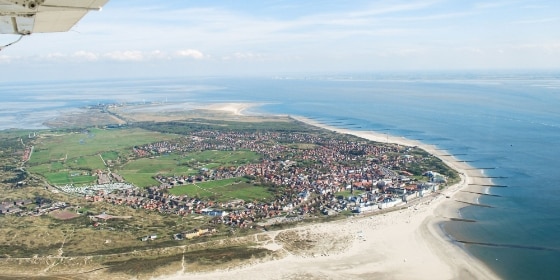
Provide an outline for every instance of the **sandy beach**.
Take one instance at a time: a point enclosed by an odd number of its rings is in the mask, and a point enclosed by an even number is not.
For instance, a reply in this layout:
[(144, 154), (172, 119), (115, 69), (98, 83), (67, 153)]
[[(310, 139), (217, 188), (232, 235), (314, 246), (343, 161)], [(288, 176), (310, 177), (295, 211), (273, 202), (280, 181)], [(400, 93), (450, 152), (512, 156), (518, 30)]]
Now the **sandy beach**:
[(228, 112), (234, 115), (239, 116), (243, 115), (243, 111), (248, 109), (252, 107), (258, 106), (258, 104), (248, 103), (214, 103), (216, 104), (212, 104), (201, 107), (198, 109), (223, 111)]
[[(477, 195), (460, 191), (467, 188), (473, 192), (486, 192), (484, 185), (492, 184), (490, 179), (484, 178), (481, 170), (474, 169), (466, 163), (458, 161), (446, 152), (420, 142), (385, 134), (366, 131), (355, 131), (332, 127), (301, 117), (292, 117), (305, 123), (341, 133), (351, 134), (367, 139), (380, 142), (389, 142), (410, 146), (417, 146), (438, 157), (461, 174), (461, 181), (437, 194), (419, 201), (409, 203), (407, 207), (397, 211), (373, 216), (364, 215), (330, 223), (313, 224), (286, 230), (267, 232), (269, 240), (259, 245), (272, 250), (280, 250), (286, 257), (273, 261), (256, 260), (246, 266), (203, 273), (189, 273), (188, 266), (176, 274), (158, 279), (310, 279), (499, 279), (496, 275), (483, 263), (469, 255), (445, 235), (440, 226), (441, 222), (453, 218), (460, 218), (458, 210), (467, 205), (463, 202), (477, 203)], [(296, 250), (285, 248), (281, 237), (286, 234), (300, 237), (314, 243), (310, 250)], [(219, 104), (210, 108), (214, 110), (224, 110), (239, 115), (248, 104)]]

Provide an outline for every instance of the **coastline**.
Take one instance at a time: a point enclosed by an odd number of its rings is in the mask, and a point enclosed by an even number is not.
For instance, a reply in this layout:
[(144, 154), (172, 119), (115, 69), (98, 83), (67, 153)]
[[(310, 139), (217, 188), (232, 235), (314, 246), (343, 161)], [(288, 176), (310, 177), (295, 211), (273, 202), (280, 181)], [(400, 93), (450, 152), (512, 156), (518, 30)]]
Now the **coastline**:
[[(485, 264), (470, 255), (451, 240), (442, 229), (441, 223), (452, 218), (460, 218), (458, 210), (467, 205), (461, 202), (477, 203), (479, 195), (459, 191), (466, 188), (479, 188), (476, 192), (486, 192), (484, 185), (492, 184), (491, 179), (482, 177), (482, 172), (431, 145), (385, 134), (366, 131), (358, 131), (328, 126), (307, 118), (290, 116), (291, 118), (310, 125), (379, 142), (387, 142), (410, 146), (417, 146), (436, 156), (460, 173), (461, 181), (443, 190), (440, 194), (406, 208), (379, 215), (354, 217), (339, 221), (328, 223), (306, 225), (292, 229), (268, 232), (269, 240), (260, 246), (279, 252), (284, 253), (285, 257), (277, 260), (255, 260), (248, 265), (209, 272), (189, 272), (187, 267), (173, 275), (162, 276), (156, 279), (182, 279), (186, 277), (196, 279), (253, 279), (257, 274), (259, 278), (272, 279), (368, 279), (374, 278), (388, 279), (500, 279)], [(302, 236), (313, 237), (319, 250), (299, 254), (286, 251), (277, 239), (278, 235), (285, 231)], [(230, 104), (214, 105), (210, 110), (223, 110), (239, 115), (251, 104)]]
[[(25, 144), (30, 143), (25, 134), (44, 131), (49, 136), (60, 128), (42, 126), (43, 121), (64, 114), (69, 110), (82, 109), (107, 104), (142, 107), (143, 99), (147, 100), (146, 105), (163, 101), (169, 105), (189, 103), (201, 106), (205, 104), (233, 102), (261, 103), (266, 105), (242, 111), (244, 115), (262, 117), (269, 115), (301, 115), (332, 126), (358, 130), (373, 130), (382, 134), (389, 133), (437, 145), (483, 171), (498, 187), (466, 186), (454, 198), (461, 197), (493, 206), (489, 208), (452, 203), (466, 219), (478, 220), (472, 223), (443, 219), (443, 230), (449, 233), (444, 240), (482, 261), (503, 278), (527, 279), (537, 275), (551, 279), (560, 273), (560, 268), (554, 265), (560, 260), (555, 229), (558, 225), (556, 213), (560, 213), (560, 195), (553, 195), (557, 189), (555, 177), (560, 149), (555, 146), (560, 135), (554, 124), (560, 122), (559, 116), (554, 114), (554, 75), (538, 71), (485, 73), (478, 71), (461, 71), (448, 75), (417, 73), (412, 72), (392, 75), (354, 75), (352, 80), (330, 82), (328, 77), (316, 77), (315, 81), (280, 80), (272, 83), (256, 78), (207, 77), (200, 79), (102, 79), (93, 83), (86, 81), (69, 81), (58, 83), (30, 83), (21, 88), (29, 95), (12, 98), (17, 102), (8, 102), (3, 132), (7, 138), (22, 132)], [(194, 119), (198, 116), (217, 116), (209, 122), (236, 121), (245, 119), (217, 111), (208, 112), (185, 106), (182, 115), (152, 114), (159, 118), (176, 117), (180, 121), (205, 124), (204, 118)], [(58, 84), (66, 84), (67, 92), (89, 92), (95, 95), (61, 96), (55, 92)], [(181, 270), (180, 261), (157, 270), (162, 274), (172, 274)], [(187, 267), (187, 271), (205, 271), (218, 269), (214, 264), (205, 267), (195, 262)], [(8, 198), (31, 195), (26, 189), (6, 190)], [(24, 273), (41, 267), (35, 260), (30, 259), (36, 266), (16, 267), (11, 271)], [(33, 240), (33, 235), (18, 235), (18, 239)], [(151, 113), (148, 105), (137, 113)], [(473, 106), (467, 106), (458, 100), (477, 103)], [(105, 269), (92, 275), (110, 274)], [(358, 77), (366, 77), (368, 81), (355, 82)], [(522, 101), (528, 106), (516, 106), (516, 101)], [(407, 108), (404, 112), (395, 114), (397, 108)], [(176, 245), (190, 245), (186, 240)], [(228, 268), (231, 262), (224, 262), (222, 266)], [(35, 240), (35, 248), (39, 248), (41, 243)], [(130, 120), (130, 128), (134, 127), (135, 120)], [(504, 94), (513, 96), (504, 101)], [(43, 194), (40, 182), (37, 190)], [(469, 191), (478, 192), (482, 194), (464, 193)], [(252, 261), (240, 259), (237, 263)], [(50, 276), (58, 273), (51, 269)], [(455, 240), (471, 242), (464, 244)]]
[[(464, 162), (460, 161), (446, 151), (438, 149), (436, 146), (423, 143), (419, 141), (372, 131), (358, 131), (325, 125), (304, 117), (292, 117), (296, 120), (325, 129), (342, 133), (349, 134), (377, 142), (386, 142), (409, 146), (417, 146), (442, 160), (445, 164), (459, 172), (461, 181), (441, 191), (441, 195), (434, 199), (435, 204), (430, 207), (428, 215), (417, 218), (424, 218), (418, 229), (420, 235), (434, 251), (433, 252), (455, 272), (452, 278), (465, 279), (498, 279), (500, 278), (482, 262), (470, 255), (463, 249), (456, 245), (442, 228), (442, 223), (453, 218), (461, 218), (459, 210), (466, 206), (463, 202), (477, 204), (479, 195), (460, 191), (468, 188), (480, 193), (487, 193), (488, 185), (492, 185), (492, 180), (483, 176), (483, 171), (475, 168)], [(429, 279), (436, 279), (432, 274)], [(450, 279), (448, 276), (440, 279)]]
[[(473, 168), (434, 146), (415, 141), (380, 133), (339, 128), (328, 126), (307, 118), (290, 116), (291, 118), (310, 125), (379, 142), (387, 142), (410, 146), (417, 146), (436, 156), (461, 174), (461, 182), (443, 190), (441, 195), (432, 196), (419, 203), (412, 202), (405, 208), (372, 216), (364, 215), (328, 223), (312, 223), (284, 230), (261, 233), (269, 237), (260, 242), (255, 234), (256, 245), (276, 252), (282, 257), (278, 259), (254, 259), (245, 264), (211, 272), (189, 272), (189, 266), (183, 263), (183, 269), (175, 274), (169, 274), (154, 279), (253, 279), (257, 277), (267, 279), (499, 279), (484, 263), (471, 256), (452, 241), (442, 229), (441, 223), (452, 218), (461, 218), (457, 210), (468, 205), (455, 200), (476, 204), (479, 195), (459, 191), (468, 188), (474, 192), (484, 193), (487, 185), (492, 184), (491, 180), (483, 177), (481, 171)], [(193, 106), (190, 110), (206, 110), (232, 117), (245, 117), (244, 110), (261, 105), (254, 103), (216, 103), (209, 105)], [(297, 252), (286, 249), (279, 235), (284, 233), (301, 236), (303, 241), (311, 240), (315, 241), (315, 249)], [(171, 270), (166, 273), (173, 273), (178, 270)]]

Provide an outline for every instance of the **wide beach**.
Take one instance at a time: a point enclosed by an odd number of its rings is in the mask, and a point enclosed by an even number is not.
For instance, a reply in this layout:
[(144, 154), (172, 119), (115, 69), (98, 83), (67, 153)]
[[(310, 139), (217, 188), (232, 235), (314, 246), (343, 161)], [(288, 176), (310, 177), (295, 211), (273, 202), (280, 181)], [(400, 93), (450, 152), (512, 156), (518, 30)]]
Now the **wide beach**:
[[(176, 274), (164, 277), (163, 279), (257, 279), (448, 279), (499, 279), (496, 275), (483, 263), (469, 255), (447, 236), (440, 226), (442, 222), (460, 218), (459, 209), (471, 203), (478, 204), (478, 193), (484, 193), (487, 185), (492, 185), (491, 180), (484, 177), (483, 172), (468, 165), (436, 147), (412, 140), (369, 131), (357, 131), (333, 127), (302, 117), (291, 117), (307, 124), (342, 133), (350, 134), (377, 142), (388, 142), (409, 146), (417, 146), (438, 157), (461, 174), (461, 181), (437, 194), (409, 204), (400, 210), (377, 215), (365, 215), (334, 222), (308, 225), (282, 231), (268, 232), (270, 240), (260, 245), (271, 250), (285, 251), (285, 257), (277, 260), (256, 260), (244, 266), (204, 273), (189, 273), (188, 266)], [(313, 250), (285, 250), (281, 238), (286, 232), (314, 242)], [(234, 113), (239, 114), (250, 106), (240, 103), (221, 106), (216, 105), (206, 109), (232, 111), (232, 106), (241, 106)]]

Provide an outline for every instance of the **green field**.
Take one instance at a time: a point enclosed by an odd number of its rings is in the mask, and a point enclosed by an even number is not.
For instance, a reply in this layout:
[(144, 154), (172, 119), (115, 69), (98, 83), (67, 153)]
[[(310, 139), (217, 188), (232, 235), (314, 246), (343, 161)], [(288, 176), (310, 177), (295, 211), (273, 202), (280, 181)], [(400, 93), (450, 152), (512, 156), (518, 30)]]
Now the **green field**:
[(134, 171), (119, 171), (118, 174), (122, 176), (126, 181), (136, 186), (141, 188), (145, 188), (153, 186), (158, 186), (160, 183), (152, 177), (155, 175), (152, 173), (141, 173)]
[(152, 178), (158, 174), (161, 174), (166, 176), (175, 175), (191, 175), (196, 174), (199, 172), (186, 166), (179, 165), (178, 156), (160, 156), (162, 157), (150, 158), (144, 158), (132, 161), (124, 165), (121, 169), (115, 171), (119, 174), (127, 181), (137, 186), (142, 188), (159, 185), (159, 182)]
[(55, 162), (48, 164), (44, 164), (28, 167), (27, 170), (33, 173), (40, 174), (44, 176), (45, 174), (50, 173), (58, 172), (64, 169), (64, 165), (60, 162)]
[(247, 183), (245, 178), (234, 178), (230, 179), (220, 180), (203, 182), (171, 188), (168, 192), (175, 195), (187, 195), (193, 197), (198, 197), (204, 199), (212, 199), (225, 202), (234, 199), (242, 199), (246, 201), (250, 201), (257, 200), (261, 201), (269, 199), (273, 197), (273, 194), (265, 187), (261, 186), (257, 186)]
[[(185, 156), (185, 160), (184, 163), (191, 163), (196, 162), (208, 164), (217, 164), (220, 166), (225, 166), (230, 165), (239, 166), (245, 164), (257, 162), (261, 159), (261, 156), (255, 152), (242, 150), (234, 151), (225, 151), (207, 150), (201, 152), (191, 153)], [(211, 168), (215, 167), (204, 166), (200, 166), (202, 167)]]
[(61, 185), (68, 184), (80, 185), (92, 183), (95, 178), (90, 176), (82, 177), (72, 174), (73, 169), (89, 172), (106, 169), (104, 161), (112, 161), (112, 164), (121, 163), (110, 167), (112, 171), (121, 175), (129, 182), (139, 187), (146, 187), (160, 185), (153, 177), (159, 174), (164, 176), (183, 175), (188, 176), (198, 174), (200, 169), (204, 168), (211, 169), (219, 167), (236, 167), (248, 163), (257, 162), (261, 159), (260, 155), (254, 152), (244, 150), (234, 151), (205, 151), (189, 153), (184, 155), (174, 154), (167, 154), (151, 158), (143, 158), (125, 162), (132, 157), (132, 146), (139, 146), (155, 142), (171, 140), (178, 136), (139, 129), (113, 130), (91, 129), (80, 133), (75, 132), (69, 133), (56, 132), (44, 133), (36, 140), (34, 152), (28, 164), (28, 171), (44, 176), (51, 184)]
[(198, 152), (190, 153), (183, 156), (174, 154), (160, 156), (152, 158), (143, 158), (132, 161), (124, 165), (118, 170), (114, 170), (121, 175), (129, 182), (139, 187), (146, 187), (160, 185), (153, 177), (157, 175), (168, 176), (175, 176), (184, 175), (189, 176), (199, 174), (199, 169), (204, 168), (211, 169), (223, 166), (238, 166), (252, 162), (256, 162), (260, 160), (260, 155), (250, 151), (213, 151), (210, 150)]
[(28, 164), (33, 165), (48, 163), (54, 161), (69, 161), (83, 157), (93, 156), (101, 154), (111, 159), (121, 152), (130, 153), (132, 147), (136, 145), (142, 145), (158, 141), (166, 141), (177, 137), (173, 135), (153, 132), (140, 129), (112, 130), (90, 129), (88, 133), (53, 133), (46, 135), (41, 135), (41, 140), (35, 146), (35, 150)]
[[(75, 170), (91, 172), (98, 169), (103, 170), (107, 168), (102, 160), (116, 160), (123, 156), (127, 156), (131, 154), (133, 146), (174, 139), (176, 136), (138, 129), (112, 130), (90, 129), (89, 131), (80, 133), (69, 133), (55, 132), (42, 134), (36, 141), (34, 151), (27, 168), (30, 172), (41, 175), (47, 179), (51, 184), (60, 185), (71, 184), (78, 185), (89, 184), (95, 181), (95, 177), (89, 176), (76, 176)], [(151, 178), (153, 173), (147, 176)], [(156, 180), (151, 179), (152, 183)]]
[(90, 156), (81, 156), (77, 158), (72, 159), (65, 162), (65, 166), (68, 168), (75, 169), (92, 170), (101, 169), (106, 169), (105, 165), (103, 161), (99, 155), (94, 155)]
[(100, 155), (102, 156), (104, 160), (114, 160), (118, 159), (119, 155), (117, 152), (113, 151), (106, 151), (108, 152), (104, 152)]
[(74, 175), (79, 173), (73, 172), (60, 172), (56, 173), (47, 173), (44, 175), (50, 183), (57, 185), (63, 185), (72, 184), (77, 185), (90, 184), (96, 181), (96, 177), (92, 176), (82, 175)]

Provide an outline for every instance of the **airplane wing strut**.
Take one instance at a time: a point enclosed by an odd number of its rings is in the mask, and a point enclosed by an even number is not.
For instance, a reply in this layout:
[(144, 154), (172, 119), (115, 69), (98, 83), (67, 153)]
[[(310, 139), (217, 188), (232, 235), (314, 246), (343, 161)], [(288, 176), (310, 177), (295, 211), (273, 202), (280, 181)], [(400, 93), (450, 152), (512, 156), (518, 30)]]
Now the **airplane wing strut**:
[(0, 46), (0, 51), (4, 50), (3, 49), (8, 47), (19, 42), (24, 36), (27, 36), (27, 34), (21, 34), (19, 38), (17, 40), (3, 46)]

